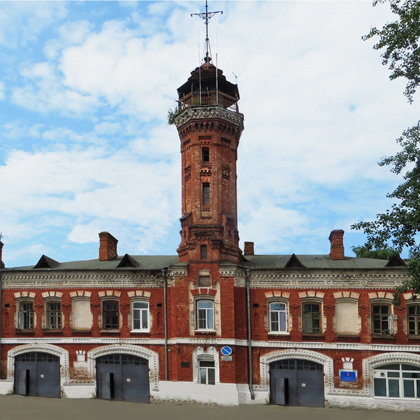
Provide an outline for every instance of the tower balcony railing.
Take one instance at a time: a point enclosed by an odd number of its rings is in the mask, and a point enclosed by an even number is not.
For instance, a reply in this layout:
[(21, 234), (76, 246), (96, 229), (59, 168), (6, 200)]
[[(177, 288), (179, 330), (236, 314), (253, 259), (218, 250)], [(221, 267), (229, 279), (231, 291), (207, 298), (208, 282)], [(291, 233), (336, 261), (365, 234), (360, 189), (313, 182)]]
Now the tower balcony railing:
[(215, 91), (202, 91), (201, 94), (198, 92), (192, 92), (182, 97), (178, 102), (178, 113), (188, 107), (195, 106), (201, 106), (218, 105), (224, 108), (238, 113), (239, 109), (237, 101), (237, 98), (231, 96), (219, 91), (213, 90)]

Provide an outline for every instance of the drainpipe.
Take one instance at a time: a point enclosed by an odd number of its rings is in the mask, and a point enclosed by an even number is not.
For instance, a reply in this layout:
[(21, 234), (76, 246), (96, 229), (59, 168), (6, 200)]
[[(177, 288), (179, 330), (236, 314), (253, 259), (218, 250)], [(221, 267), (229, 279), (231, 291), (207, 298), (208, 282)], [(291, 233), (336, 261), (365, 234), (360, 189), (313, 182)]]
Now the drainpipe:
[(165, 375), (165, 379), (167, 382), (168, 378), (168, 334), (167, 313), (167, 268), (163, 268), (165, 269), (162, 269), (162, 274), (164, 281), (164, 348), (165, 346), (164, 353)]
[(247, 305), (247, 319), (248, 341), (248, 360), (249, 382), (249, 388), (251, 399), (252, 400), (256, 399), (255, 398), (252, 381), (253, 376), (252, 359), (252, 354), (251, 331), (251, 318), (250, 295), (250, 269), (246, 267), (245, 274), (246, 291)]

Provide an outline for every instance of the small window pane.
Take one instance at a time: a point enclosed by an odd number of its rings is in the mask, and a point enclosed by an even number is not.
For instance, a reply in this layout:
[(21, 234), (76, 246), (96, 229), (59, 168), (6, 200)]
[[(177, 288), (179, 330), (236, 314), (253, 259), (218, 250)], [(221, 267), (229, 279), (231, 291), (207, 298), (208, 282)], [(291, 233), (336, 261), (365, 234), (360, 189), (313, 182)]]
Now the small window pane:
[(388, 381), (389, 391), (389, 397), (399, 397), (399, 380), (398, 380), (393, 379)]
[(374, 390), (375, 396), (386, 396), (386, 380), (384, 379), (378, 378), (374, 378)]
[(410, 380), (405, 380), (403, 381), (404, 391), (404, 397), (407, 398), (413, 398), (415, 397), (414, 388), (414, 381)]

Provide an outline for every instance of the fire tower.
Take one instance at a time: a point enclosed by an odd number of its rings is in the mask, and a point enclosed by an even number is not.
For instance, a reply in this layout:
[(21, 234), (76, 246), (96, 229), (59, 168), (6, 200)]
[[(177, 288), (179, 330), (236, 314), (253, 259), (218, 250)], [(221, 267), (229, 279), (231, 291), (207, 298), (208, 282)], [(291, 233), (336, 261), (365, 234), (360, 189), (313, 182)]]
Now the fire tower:
[(174, 120), (181, 142), (182, 166), (182, 194), (181, 241), (178, 251), (180, 262), (189, 261), (221, 261), (225, 260), (235, 263), (239, 262), (242, 254), (239, 245), (239, 237), (237, 225), (237, 170), (236, 166), (238, 145), (243, 128), (243, 117), (238, 108), (239, 93), (237, 85), (227, 81), (222, 71), (213, 64), (209, 52), (208, 29), (208, 19), (217, 12), (208, 12), (206, 2), (206, 12), (198, 15), (206, 21), (206, 54), (203, 64), (192, 71), (188, 81), (178, 88), (178, 111)]

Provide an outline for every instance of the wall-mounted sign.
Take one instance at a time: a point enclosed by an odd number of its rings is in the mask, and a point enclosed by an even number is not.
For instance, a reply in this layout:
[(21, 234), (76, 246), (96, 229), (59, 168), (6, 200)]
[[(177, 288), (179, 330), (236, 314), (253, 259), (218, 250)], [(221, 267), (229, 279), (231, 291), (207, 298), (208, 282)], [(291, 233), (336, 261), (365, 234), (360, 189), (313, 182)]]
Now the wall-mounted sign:
[(355, 370), (340, 370), (340, 381), (343, 382), (357, 382), (357, 371)]
[(221, 352), (222, 356), (231, 356), (232, 354), (232, 348), (228, 346), (224, 346), (223, 348), (222, 346)]

